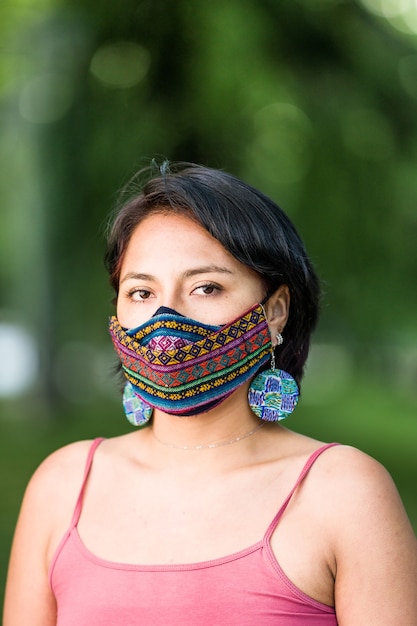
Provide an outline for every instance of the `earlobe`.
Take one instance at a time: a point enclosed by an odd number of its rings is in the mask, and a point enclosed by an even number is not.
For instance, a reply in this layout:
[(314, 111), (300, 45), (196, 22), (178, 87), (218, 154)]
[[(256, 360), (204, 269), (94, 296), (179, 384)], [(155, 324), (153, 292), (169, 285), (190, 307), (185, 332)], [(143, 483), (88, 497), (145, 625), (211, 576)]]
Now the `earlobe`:
[(290, 301), (290, 293), (287, 285), (281, 285), (268, 299), (265, 305), (265, 311), (271, 335), (271, 341), (274, 346), (278, 344), (278, 338), (277, 336), (281, 334), (287, 322), (289, 313)]

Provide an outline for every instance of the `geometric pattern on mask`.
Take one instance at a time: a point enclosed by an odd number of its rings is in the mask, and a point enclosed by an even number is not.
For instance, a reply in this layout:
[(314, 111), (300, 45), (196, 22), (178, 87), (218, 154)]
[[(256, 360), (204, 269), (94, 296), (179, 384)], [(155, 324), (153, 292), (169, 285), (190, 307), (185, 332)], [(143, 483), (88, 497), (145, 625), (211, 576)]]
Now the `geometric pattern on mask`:
[[(257, 368), (260, 361), (264, 359), (268, 360), (270, 355), (270, 349), (268, 345), (251, 350), (250, 355), (240, 350), (235, 350), (218, 358), (213, 358), (208, 362), (203, 362), (200, 366), (191, 365), (177, 372), (167, 372), (157, 373), (149, 365), (143, 365), (140, 372), (130, 368), (128, 364), (122, 364), (126, 378), (134, 385), (151, 394), (152, 392), (161, 398), (184, 399), (206, 390), (210, 386), (219, 387), (230, 383), (248, 374), (253, 368)], [(221, 378), (217, 375), (221, 373)]]
[[(204, 393), (205, 398), (215, 399), (233, 391), (238, 386), (253, 376), (262, 364), (269, 360), (271, 352), (270, 334), (262, 306), (257, 304), (243, 316), (216, 330), (179, 318), (170, 321), (164, 320), (151, 320), (134, 331), (125, 332), (115, 317), (110, 318), (109, 330), (117, 353), (121, 361), (126, 378), (133, 385), (144, 400), (154, 400), (161, 409), (166, 408), (165, 402), (178, 402), (178, 413), (191, 404), (193, 398)], [(142, 343), (158, 332), (158, 326), (164, 333), (170, 332), (170, 328), (179, 334), (183, 331), (188, 334), (207, 335), (176, 350), (153, 350)]]
[(152, 318), (148, 323), (141, 326), (139, 330), (132, 335), (126, 332), (120, 325), (116, 317), (111, 317), (109, 327), (112, 338), (122, 363), (130, 355), (134, 361), (139, 357), (142, 361), (165, 367), (179, 365), (189, 361), (197, 360), (209, 353), (221, 353), (223, 348), (232, 344), (246, 334), (250, 335), (257, 330), (257, 326), (261, 323), (262, 327), (267, 327), (261, 304), (257, 305), (243, 316), (215, 331), (207, 329), (200, 340), (189, 342), (180, 349), (164, 350), (154, 350), (142, 344), (141, 340), (151, 334), (155, 334), (158, 328), (169, 329), (170, 327), (179, 333), (193, 333), (201, 335), (203, 326), (193, 325), (187, 320), (186, 322), (174, 320), (170, 322), (162, 320), (153, 321)]
[(148, 344), (148, 348), (152, 350), (167, 351), (181, 348), (190, 342), (180, 337), (166, 335), (159, 337), (155, 337), (150, 340)]

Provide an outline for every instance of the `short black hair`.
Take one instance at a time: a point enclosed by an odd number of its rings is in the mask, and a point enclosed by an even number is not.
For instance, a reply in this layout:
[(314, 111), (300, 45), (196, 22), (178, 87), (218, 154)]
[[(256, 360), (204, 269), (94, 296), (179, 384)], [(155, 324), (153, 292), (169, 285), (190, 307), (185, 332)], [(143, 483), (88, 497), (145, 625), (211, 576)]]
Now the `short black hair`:
[[(265, 284), (267, 295), (271, 295), (280, 285), (287, 285), (290, 292), (290, 309), (284, 335), (285, 341), (276, 351), (276, 367), (286, 370), (300, 383), (309, 349), (311, 334), (317, 324), (320, 294), (319, 281), (302, 241), (290, 219), (279, 206), (263, 193), (236, 177), (223, 171), (189, 163), (170, 164), (165, 161), (160, 167), (153, 165), (141, 171), (135, 179), (133, 195), (118, 208), (110, 229), (105, 260), (111, 283), (117, 295), (122, 261), (133, 231), (144, 218), (153, 213), (171, 211), (184, 214), (195, 220), (223, 245), (230, 254), (247, 267), (257, 272)], [(137, 181), (147, 175), (146, 181), (138, 190)]]

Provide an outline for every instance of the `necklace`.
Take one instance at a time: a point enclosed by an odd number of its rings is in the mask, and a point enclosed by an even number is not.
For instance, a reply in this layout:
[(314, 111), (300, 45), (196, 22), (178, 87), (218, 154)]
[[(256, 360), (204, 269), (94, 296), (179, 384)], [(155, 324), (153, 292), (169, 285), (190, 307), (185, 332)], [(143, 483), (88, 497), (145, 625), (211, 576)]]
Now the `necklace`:
[(163, 441), (158, 438), (153, 429), (152, 431), (153, 437), (162, 445), (176, 449), (185, 450), (194, 450), (211, 449), (225, 446), (233, 444), (245, 439), (253, 435), (259, 430), (266, 425), (266, 422), (263, 422), (253, 429), (240, 436), (234, 438), (230, 440), (226, 440), (218, 443), (212, 443), (204, 445), (194, 445), (196, 446), (186, 445), (182, 446), (169, 443)]

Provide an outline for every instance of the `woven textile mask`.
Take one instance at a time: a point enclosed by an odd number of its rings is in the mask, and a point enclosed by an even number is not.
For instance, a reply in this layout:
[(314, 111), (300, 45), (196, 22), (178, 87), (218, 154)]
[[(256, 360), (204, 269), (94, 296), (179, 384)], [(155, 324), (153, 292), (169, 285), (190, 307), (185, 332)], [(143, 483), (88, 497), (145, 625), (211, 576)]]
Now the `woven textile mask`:
[(271, 353), (270, 333), (262, 305), (257, 304), (237, 319), (223, 326), (209, 326), (183, 316), (169, 309), (160, 308), (150, 320), (134, 329), (128, 330), (121, 327), (116, 317), (110, 317), (109, 330), (117, 353), (121, 361), (125, 376), (133, 391), (143, 402), (166, 413), (187, 416), (203, 413), (216, 406), (243, 384), (254, 376), (261, 366), (269, 360)]

